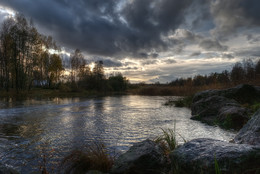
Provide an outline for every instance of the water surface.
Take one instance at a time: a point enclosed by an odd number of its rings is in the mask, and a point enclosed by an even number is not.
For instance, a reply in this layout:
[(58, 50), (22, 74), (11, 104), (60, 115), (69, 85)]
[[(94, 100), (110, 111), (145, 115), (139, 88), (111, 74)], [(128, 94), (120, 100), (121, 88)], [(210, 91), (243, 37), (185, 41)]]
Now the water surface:
[[(228, 141), (234, 137), (234, 132), (223, 130), (217, 127), (212, 127), (190, 119), (191, 113), (190, 109), (184, 108), (168, 107), (163, 105), (167, 98), (163, 97), (149, 96), (133, 96), (121, 96), (83, 99), (77, 98), (67, 98), (65, 99), (57, 98), (50, 100), (27, 100), (22, 102), (4, 101), (0, 102), (0, 161), (15, 168), (22, 173), (32, 173), (38, 171), (43, 159), (42, 154), (45, 154), (48, 159), (48, 168), (57, 166), (61, 159), (72, 150), (82, 147), (94, 141), (101, 141), (105, 144), (112, 150), (119, 152), (126, 151), (132, 144), (149, 138), (153, 138), (161, 134), (161, 128), (173, 128), (176, 122), (176, 131), (180, 134), (187, 140), (204, 137), (209, 138), (213, 138)], [(178, 137), (179, 143), (183, 142), (182, 138)]]

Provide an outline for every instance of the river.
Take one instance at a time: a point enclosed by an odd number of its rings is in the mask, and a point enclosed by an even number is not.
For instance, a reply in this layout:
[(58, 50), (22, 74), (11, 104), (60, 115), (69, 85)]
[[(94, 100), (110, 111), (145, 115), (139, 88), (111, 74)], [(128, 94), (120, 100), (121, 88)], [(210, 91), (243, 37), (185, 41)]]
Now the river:
[[(12, 101), (0, 101), (0, 162), (12, 167), (24, 174), (38, 172), (43, 160), (43, 154), (46, 154), (48, 169), (55, 171), (63, 157), (68, 154), (71, 150), (81, 148), (93, 142), (102, 142), (112, 151), (119, 153), (126, 151), (132, 144), (150, 138), (154, 138), (162, 133), (161, 128), (165, 129), (168, 128), (174, 129), (174, 124), (177, 132), (187, 141), (192, 139), (205, 137), (228, 141), (234, 137), (235, 132), (222, 130), (219, 127), (209, 126), (197, 121), (191, 120), (191, 113), (190, 109), (165, 106), (163, 105), (169, 97), (128, 95), (126, 96), (114, 96), (91, 98), (56, 98), (48, 100), (27, 100), (18, 102)], [(179, 142), (183, 144), (183, 138), (177, 137)]]

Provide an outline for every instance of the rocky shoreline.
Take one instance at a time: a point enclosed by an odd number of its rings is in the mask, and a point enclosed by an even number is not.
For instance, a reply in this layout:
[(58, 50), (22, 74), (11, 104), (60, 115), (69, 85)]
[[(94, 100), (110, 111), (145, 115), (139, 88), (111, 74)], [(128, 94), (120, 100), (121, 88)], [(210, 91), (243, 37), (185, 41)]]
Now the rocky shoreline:
[(159, 149), (160, 149), (159, 145), (149, 140), (137, 143), (130, 148), (126, 153), (121, 155), (116, 161), (111, 173), (114, 174), (121, 174), (140, 173), (144, 174), (152, 173), (156, 174), (171, 173), (181, 173), (186, 174), (190, 173), (197, 174), (206, 173), (208, 174), (216, 172), (215, 165), (217, 163), (222, 174), (237, 173), (260, 173), (260, 109), (251, 116), (253, 111), (245, 106), (247, 104), (253, 104), (256, 102), (260, 102), (260, 87), (258, 87), (247, 85), (240, 85), (236, 87), (224, 90), (210, 90), (201, 92), (196, 94), (193, 99), (192, 109), (192, 119), (200, 120), (209, 124), (217, 124), (226, 129), (225, 125), (232, 129), (240, 130), (232, 142), (228, 142), (206, 138), (202, 138), (191, 140), (173, 151), (169, 154), (170, 160), (167, 161), (167, 157), (163, 156)]
[(260, 103), (260, 87), (243, 84), (232, 88), (221, 90), (209, 90), (197, 93), (193, 98), (191, 107), (192, 115), (191, 119), (198, 120), (206, 123), (212, 125), (216, 124), (223, 128), (227, 129), (231, 129), (240, 130), (247, 122), (250, 118), (254, 112), (249, 106), (253, 105), (256, 103)]
[(149, 140), (137, 143), (130, 148), (126, 153), (121, 155), (116, 161), (111, 173), (114, 174), (121, 174), (140, 173), (144, 174), (152, 173), (156, 174), (171, 173), (180, 173), (187, 174), (191, 173), (195, 174), (208, 173), (206, 174), (215, 173), (215, 163), (217, 162), (220, 170), (222, 174), (255, 173), (260, 172), (260, 108), (250, 120), (238, 133), (232, 142), (228, 142), (212, 139), (202, 138), (191, 140), (170, 153), (170, 164), (168, 163), (166, 158), (161, 154), (159, 145)]

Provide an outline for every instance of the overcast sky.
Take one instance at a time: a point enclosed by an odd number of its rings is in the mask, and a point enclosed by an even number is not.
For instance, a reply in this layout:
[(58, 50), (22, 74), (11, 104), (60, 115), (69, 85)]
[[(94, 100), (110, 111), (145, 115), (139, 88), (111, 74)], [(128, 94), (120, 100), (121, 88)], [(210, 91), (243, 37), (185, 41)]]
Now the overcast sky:
[(255, 60), (260, 57), (260, 0), (72, 0), (0, 0), (0, 23), (9, 16), (18, 12), (24, 14), (28, 19), (32, 18), (39, 31), (46, 35), (51, 35), (65, 51), (70, 52), (78, 48), (83, 52), (89, 63), (98, 60), (103, 60), (106, 67), (107, 72), (121, 72), (133, 82), (169, 82), (179, 77), (184, 77), (193, 76), (197, 74), (207, 74), (211, 72), (220, 72), (225, 69), (230, 69), (235, 62), (247, 58), (251, 58)]

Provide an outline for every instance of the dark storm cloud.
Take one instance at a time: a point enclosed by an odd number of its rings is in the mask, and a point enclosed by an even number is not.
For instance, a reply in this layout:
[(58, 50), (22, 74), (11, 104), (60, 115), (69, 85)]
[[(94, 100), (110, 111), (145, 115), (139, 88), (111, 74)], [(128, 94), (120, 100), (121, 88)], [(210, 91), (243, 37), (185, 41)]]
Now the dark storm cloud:
[(251, 24), (256, 25), (260, 25), (260, 1), (258, 0), (240, 0), (240, 4), (238, 5), (244, 9), (244, 13), (247, 19), (249, 19)]
[(195, 30), (202, 31), (207, 30), (214, 28), (214, 24), (212, 22), (212, 16), (210, 10), (211, 1), (209, 0), (195, 0), (189, 8), (188, 10), (190, 15), (187, 17), (191, 18), (191, 28)]
[(61, 44), (70, 48), (78, 48), (91, 54), (110, 56), (120, 56), (125, 53), (132, 56), (144, 53), (150, 53), (153, 49), (157, 52), (167, 50), (168, 46), (161, 36), (166, 35), (170, 31), (175, 30), (183, 21), (185, 14), (185, 10), (192, 2), (188, 0), (139, 0), (127, 1), (125, 5), (119, 0), (107, 1), (109, 0), (91, 0), (85, 1), (77, 0), (73, 1), (61, 0), (35, 0), (31, 1), (25, 0), (2, 0), (1, 5), (10, 7), (19, 12), (23, 13), (28, 17), (32, 17), (36, 24), (44, 31), (52, 33), (53, 37)]
[(214, 32), (218, 36), (223, 39), (227, 39), (226, 36), (231, 34), (235, 34), (238, 29), (242, 27), (253, 27), (260, 26), (260, 1), (258, 0), (217, 0), (212, 2), (211, 11), (216, 24), (216, 28)]

